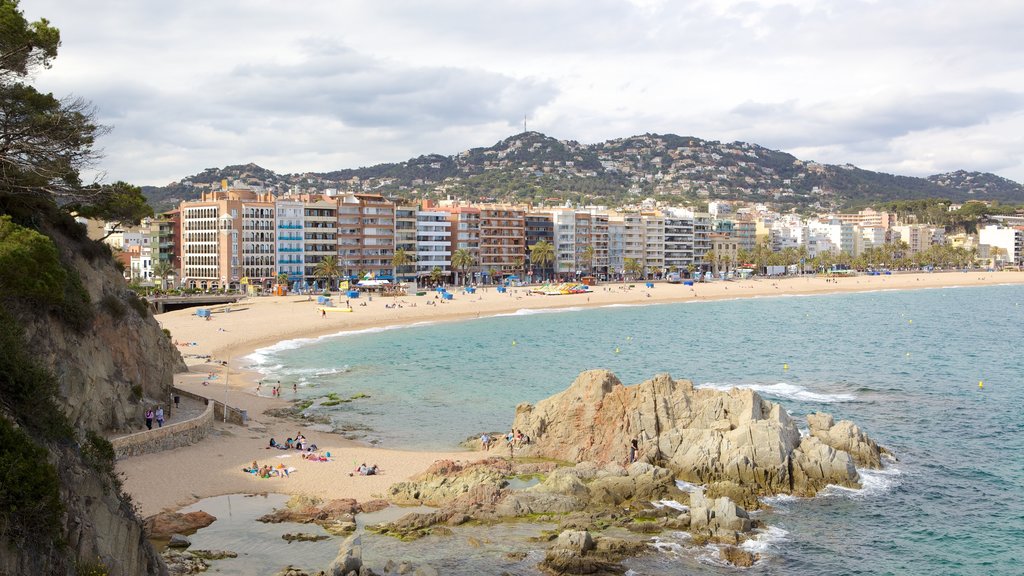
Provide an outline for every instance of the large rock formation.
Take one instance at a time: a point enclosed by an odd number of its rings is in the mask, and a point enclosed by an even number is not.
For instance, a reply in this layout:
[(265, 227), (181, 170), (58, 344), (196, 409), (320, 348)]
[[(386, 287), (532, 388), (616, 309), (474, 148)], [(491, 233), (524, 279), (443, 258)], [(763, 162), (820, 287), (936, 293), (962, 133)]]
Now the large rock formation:
[(581, 373), (568, 389), (534, 405), (519, 404), (513, 425), (532, 440), (520, 449), (520, 454), (572, 461), (626, 462), (631, 439), (639, 439), (639, 459), (666, 467), (681, 479), (708, 486), (709, 495), (728, 495), (748, 506), (756, 504), (756, 496), (782, 493), (812, 495), (828, 484), (859, 488), (859, 476), (847, 448), (854, 450), (863, 466), (879, 466), (879, 460), (868, 458), (874, 444), (858, 428), (822, 421), (815, 430), (829, 426), (812, 437), (802, 439), (794, 421), (780, 405), (764, 400), (752, 390), (734, 389), (727, 392), (694, 388), (692, 382), (660, 375), (634, 386), (626, 387), (608, 370), (594, 370)]

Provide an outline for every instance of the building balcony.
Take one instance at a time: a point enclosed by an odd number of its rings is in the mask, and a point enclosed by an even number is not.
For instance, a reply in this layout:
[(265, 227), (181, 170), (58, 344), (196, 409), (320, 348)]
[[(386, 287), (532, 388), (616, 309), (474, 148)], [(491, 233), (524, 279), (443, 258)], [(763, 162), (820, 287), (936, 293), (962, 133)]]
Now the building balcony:
[(303, 229), (303, 225), (301, 225), (300, 225), (279, 224), (277, 229), (295, 229), (299, 230)]

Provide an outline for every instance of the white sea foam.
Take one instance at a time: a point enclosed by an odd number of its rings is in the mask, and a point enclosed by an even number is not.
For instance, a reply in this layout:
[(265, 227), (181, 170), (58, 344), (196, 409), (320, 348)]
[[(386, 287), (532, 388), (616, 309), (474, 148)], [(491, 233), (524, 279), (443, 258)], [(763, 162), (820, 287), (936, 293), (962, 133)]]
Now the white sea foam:
[(684, 550), (682, 542), (687, 541), (692, 539), (692, 535), (687, 532), (671, 532), (663, 536), (653, 536), (648, 543), (659, 552), (675, 554), (681, 554)]
[(682, 504), (674, 500), (664, 499), (659, 501), (651, 501), (652, 505), (656, 508), (659, 509), (667, 507), (677, 510), (681, 512), (685, 512), (689, 510), (688, 506)]
[(857, 469), (860, 476), (862, 489), (855, 489), (834, 485), (827, 486), (820, 494), (824, 496), (844, 496), (856, 499), (872, 498), (891, 491), (901, 483), (902, 471), (892, 466), (881, 469)]
[(526, 316), (557, 313), (582, 311), (584, 309), (580, 307), (566, 307), (562, 308), (530, 309), (520, 309), (513, 312), (496, 314), (492, 317), (503, 317)]
[(700, 388), (708, 388), (723, 391), (727, 391), (734, 388), (750, 389), (767, 396), (803, 401), (825, 403), (847, 402), (855, 400), (855, 396), (851, 394), (829, 394), (810, 391), (803, 386), (782, 382), (775, 384), (722, 384), (709, 382), (695, 387)]
[(787, 540), (788, 531), (776, 526), (768, 526), (764, 529), (756, 532), (755, 536), (743, 542), (739, 547), (753, 553), (763, 554), (776, 545)]
[(675, 483), (678, 489), (684, 492), (691, 493), (701, 490), (703, 490), (703, 485), (699, 485), (690, 483), (684, 480), (676, 479)]
[[(248, 367), (265, 373), (267, 367), (261, 366), (271, 360), (272, 356), (279, 352), (296, 349), (316, 343), (336, 338), (378, 333), (393, 330), (410, 328), (431, 325), (437, 322), (431, 321), (425, 321), (404, 325), (392, 325), (380, 327), (374, 327), (356, 330), (343, 331), (312, 338), (299, 338), (280, 341), (270, 346), (259, 348), (244, 358), (250, 362)], [(279, 364), (277, 369), (281, 369)]]

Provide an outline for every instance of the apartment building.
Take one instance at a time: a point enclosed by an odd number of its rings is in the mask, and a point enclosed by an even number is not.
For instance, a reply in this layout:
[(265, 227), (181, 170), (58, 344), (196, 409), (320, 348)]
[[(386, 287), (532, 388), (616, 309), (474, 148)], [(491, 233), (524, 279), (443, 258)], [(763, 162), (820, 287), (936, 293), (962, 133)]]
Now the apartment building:
[(307, 195), (301, 198), (304, 204), (301, 228), (294, 228), (295, 224), (290, 224), (292, 231), (300, 230), (304, 239), (302, 257), (304, 280), (310, 284), (324, 280), (316, 276), (315, 271), (320, 262), (329, 257), (335, 257), (343, 274), (348, 275), (354, 273), (354, 268), (342, 253), (342, 248), (339, 244), (338, 237), (339, 222), (338, 217), (338, 203), (336, 198), (325, 196), (315, 196)]
[(1024, 264), (1024, 227), (1005, 227), (997, 225), (989, 225), (979, 229), (979, 244), (989, 247), (988, 253), (996, 260), (995, 254), (992, 249), (998, 249), (1000, 261), (1020, 266)]
[[(527, 250), (527, 259), (530, 260), (530, 248), (539, 242), (545, 241), (554, 245), (554, 233), (552, 217), (550, 213), (540, 212), (530, 212), (525, 215), (525, 239)], [(552, 264), (548, 264), (542, 267), (535, 262), (529, 261), (529, 274), (536, 278), (550, 278), (553, 274), (554, 268)]]
[(622, 216), (615, 215), (608, 217), (608, 274), (612, 276), (624, 274), (625, 260), (625, 249), (624, 245), (625, 239), (625, 224)]
[(736, 266), (738, 261), (739, 242), (728, 233), (718, 232), (712, 232), (708, 236), (711, 248), (711, 253), (714, 257), (710, 264), (712, 267), (712, 272), (716, 274), (730, 270)]
[(425, 278), (431, 276), (435, 268), (439, 268), (444, 278), (451, 276), (451, 253), (452, 241), (451, 224), (447, 211), (424, 209), (416, 212), (416, 274), (418, 278)]
[(695, 264), (693, 248), (694, 244), (694, 223), (692, 215), (681, 211), (668, 211), (664, 217), (664, 228), (665, 232), (664, 249), (664, 262), (667, 271), (687, 271), (690, 265)]
[(913, 225), (894, 226), (891, 228), (893, 241), (901, 241), (906, 243), (909, 248), (907, 253), (911, 255), (926, 251), (932, 245), (933, 233), (933, 229), (928, 226), (920, 224), (911, 224)]
[(302, 283), (305, 279), (305, 263), (304, 254), (305, 250), (304, 225), (304, 217), (305, 203), (296, 199), (278, 199), (275, 203), (276, 217), (276, 275), (287, 275), (287, 284)]
[(479, 271), (480, 255), (480, 228), (481, 212), (479, 207), (465, 205), (457, 205), (440, 208), (447, 212), (451, 228), (451, 240), (450, 249), (453, 259), (459, 250), (465, 250), (471, 257), (473, 265), (465, 270), (453, 270), (453, 272), (472, 274)]
[(338, 197), (338, 246), (341, 263), (349, 273), (368, 273), (379, 279), (393, 279), (392, 260), (395, 248), (395, 204), (378, 194), (354, 193)]
[(644, 262), (648, 275), (662, 276), (665, 270), (665, 229), (664, 217), (658, 212), (643, 214), (642, 219), (644, 231), (643, 241), (644, 245)]
[(525, 227), (525, 210), (509, 206), (497, 205), (485, 205), (480, 207), (480, 257), (479, 262), (482, 272), (487, 275), (490, 281), (496, 281), (502, 277), (521, 274), (525, 263), (526, 250)]
[(412, 261), (408, 264), (396, 268), (394, 272), (396, 280), (406, 282), (415, 282), (417, 278), (417, 266), (415, 261), (418, 252), (417, 233), (417, 207), (413, 205), (401, 205), (395, 207), (395, 253), (402, 249)]
[(243, 277), (251, 284), (271, 285), (275, 275), (275, 217), (274, 200), (271, 195), (244, 189), (225, 189), (203, 193), (199, 201), (183, 202), (180, 207), (181, 225), (182, 282), (185, 286), (208, 289), (241, 287)]

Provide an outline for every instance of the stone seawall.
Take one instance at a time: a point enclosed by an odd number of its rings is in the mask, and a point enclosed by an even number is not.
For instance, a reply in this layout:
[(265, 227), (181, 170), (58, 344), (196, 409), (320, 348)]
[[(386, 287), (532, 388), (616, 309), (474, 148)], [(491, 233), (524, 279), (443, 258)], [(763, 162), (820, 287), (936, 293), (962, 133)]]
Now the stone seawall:
[(243, 426), (248, 426), (248, 418), (247, 411), (228, 406), (225, 413), (225, 406), (223, 402), (181, 389), (177, 387), (172, 387), (172, 394), (190, 398), (206, 403), (214, 407), (214, 414), (213, 418), (218, 421), (225, 421), (232, 424)]
[(215, 403), (208, 403), (203, 413), (199, 416), (190, 420), (167, 425), (163, 427), (139, 432), (111, 440), (116, 458), (121, 459), (144, 454), (158, 452), (192, 444), (206, 437), (213, 423)]

